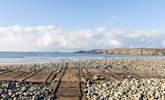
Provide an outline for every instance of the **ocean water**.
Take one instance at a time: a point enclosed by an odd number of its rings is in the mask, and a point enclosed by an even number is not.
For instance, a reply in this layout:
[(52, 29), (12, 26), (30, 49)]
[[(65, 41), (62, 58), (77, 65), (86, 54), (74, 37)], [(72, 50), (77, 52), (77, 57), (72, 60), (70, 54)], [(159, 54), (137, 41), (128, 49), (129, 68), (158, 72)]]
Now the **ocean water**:
[(156, 58), (165, 57), (165, 56), (153, 55), (118, 55), (102, 54), (88, 54), (76, 53), (60, 52), (0, 52), (0, 64), (18, 64), (39, 63), (44, 63), (56, 61), (61, 60), (77, 60), (88, 59), (105, 58), (154, 58), (152, 57)]

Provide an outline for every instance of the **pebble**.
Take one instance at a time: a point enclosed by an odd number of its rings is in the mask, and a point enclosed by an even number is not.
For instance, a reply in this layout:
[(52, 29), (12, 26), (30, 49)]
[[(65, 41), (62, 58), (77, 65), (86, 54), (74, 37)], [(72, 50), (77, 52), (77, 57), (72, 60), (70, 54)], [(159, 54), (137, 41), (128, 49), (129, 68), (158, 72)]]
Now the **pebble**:
[[(145, 79), (137, 80), (133, 78), (129, 75), (127, 76), (121, 75), (121, 77), (125, 77), (131, 79), (130, 81), (126, 79), (122, 81), (109, 81), (103, 82), (103, 81), (105, 77), (104, 77), (100, 75), (94, 75), (93, 80), (102, 80), (97, 83), (92, 83), (91, 81), (87, 80), (81, 80), (85, 83), (87, 83), (87, 88), (82, 91), (87, 92), (87, 96), (89, 100), (128, 100), (141, 99), (145, 100), (150, 97), (150, 100), (165, 100), (165, 79)], [(158, 59), (154, 58), (146, 59), (148, 58), (138, 59), (133, 59), (126, 58), (122, 59), (103, 59), (91, 60), (79, 61), (79, 66), (77, 67), (82, 67), (83, 69), (85, 65), (86, 68), (90, 67), (97, 68), (102, 68), (105, 70), (127, 70), (129, 69), (134, 70), (140, 72), (145, 72), (154, 74), (158, 74), (165, 77), (165, 60), (164, 58)], [(0, 99), (9, 100), (12, 98), (10, 97), (17, 99), (28, 99), (30, 100), (35, 99), (39, 99), (43, 98), (45, 99), (51, 96), (51, 91), (46, 87), (49, 87), (43, 84), (21, 84), (15, 83), (15, 84), (8, 82), (0, 82)], [(18, 67), (24, 67), (27, 72), (31, 73), (35, 72), (41, 65), (42, 64), (33, 64), (25, 65), (27, 64), (23, 64), (21, 65), (17, 65), (1, 66), (0, 72)], [(55, 63), (55, 66), (58, 67), (65, 66), (61, 63)], [(33, 71), (31, 72), (27, 69), (30, 67), (33, 67)], [(49, 64), (50, 67), (54, 66), (54, 64)], [(74, 63), (72, 62), (68, 62), (72, 64)]]
[(93, 80), (103, 80), (105, 78), (103, 76), (99, 75), (94, 75)]
[[(97, 97), (92, 94), (96, 94), (103, 100), (113, 100), (114, 98), (116, 99), (123, 98), (123, 100), (141, 100), (145, 100), (149, 98), (152, 100), (165, 100), (164, 95), (163, 93), (165, 93), (165, 88), (162, 86), (165, 86), (165, 79), (156, 79), (153, 78), (149, 79), (135, 80), (135, 79), (128, 82), (128, 80), (124, 80), (120, 82), (119, 81), (115, 82), (101, 82), (95, 83), (89, 87), (88, 88), (88, 96), (87, 96), (89, 100), (101, 100), (95, 98)], [(151, 82), (156, 83), (154, 84), (148, 84)], [(139, 84), (139, 87), (136, 86)], [(153, 88), (155, 89), (151, 89), (151, 87)], [(96, 88), (99, 87), (101, 88)], [(160, 88), (155, 88), (158, 87)], [(162, 99), (163, 97), (164, 99)]]
[(10, 86), (7, 84), (12, 84), (9, 82), (2, 82), (2, 85), (0, 87), (0, 99), (7, 100), (11, 100), (13, 99), (18, 100), (18, 98), (22, 100), (22, 99), (29, 100), (41, 100), (41, 98), (45, 100), (51, 95), (51, 92), (46, 85), (42, 84), (30, 84), (20, 83), (19, 86), (17, 82), (17, 87), (12, 89), (9, 89)]

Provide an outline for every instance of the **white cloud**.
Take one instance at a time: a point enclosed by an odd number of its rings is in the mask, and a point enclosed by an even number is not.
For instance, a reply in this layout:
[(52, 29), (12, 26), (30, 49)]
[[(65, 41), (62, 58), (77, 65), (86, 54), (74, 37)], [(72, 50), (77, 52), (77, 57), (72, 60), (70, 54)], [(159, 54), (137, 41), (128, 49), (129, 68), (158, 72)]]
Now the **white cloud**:
[(165, 36), (165, 32), (161, 32), (154, 30), (149, 31), (143, 30), (128, 30), (130, 31), (119, 29), (107, 29), (103, 27), (100, 27), (91, 29), (87, 29), (76, 31), (69, 31), (63, 30), (52, 25), (34, 26), (20, 26), (16, 25), (14, 26), (8, 26), (0, 27), (0, 49), (1, 51), (8, 50), (20, 51), (43, 50), (49, 50), (53, 51), (60, 50), (67, 50), (88, 49), (101, 49), (108, 48), (129, 47), (165, 47), (165, 40), (164, 42)]
[(140, 30), (133, 30), (135, 31), (130, 31), (128, 34), (128, 36), (133, 37), (144, 37), (142, 36), (147, 37), (155, 37), (165, 34), (165, 33), (160, 32), (155, 30), (148, 31)]
[(45, 34), (43, 37), (39, 38), (37, 42), (38, 42), (38, 45), (45, 47), (49, 46), (50, 45), (54, 42), (54, 38), (50, 35), (52, 34)]
[(120, 46), (120, 42), (116, 40), (111, 40), (110, 42), (112, 46), (112, 47), (116, 48)]
[(60, 29), (55, 27), (56, 26), (50, 25), (36, 26), (30, 26), (32, 27), (26, 26), (22, 27), (24, 26), (15, 25), (13, 26), (0, 27), (0, 34), (29, 34), (37, 32), (40, 33), (51, 33), (60, 32), (61, 30)]

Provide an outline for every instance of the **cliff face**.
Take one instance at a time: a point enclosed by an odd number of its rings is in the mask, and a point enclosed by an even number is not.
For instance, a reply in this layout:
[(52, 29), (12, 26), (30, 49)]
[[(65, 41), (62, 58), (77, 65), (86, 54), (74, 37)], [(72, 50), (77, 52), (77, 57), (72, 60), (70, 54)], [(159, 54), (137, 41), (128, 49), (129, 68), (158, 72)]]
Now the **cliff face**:
[(127, 49), (121, 49), (117, 48), (119, 49), (113, 49), (99, 50), (95, 50), (94, 54), (95, 53), (102, 54), (122, 54), (137, 55), (165, 55), (165, 49), (156, 49), (142, 48)]

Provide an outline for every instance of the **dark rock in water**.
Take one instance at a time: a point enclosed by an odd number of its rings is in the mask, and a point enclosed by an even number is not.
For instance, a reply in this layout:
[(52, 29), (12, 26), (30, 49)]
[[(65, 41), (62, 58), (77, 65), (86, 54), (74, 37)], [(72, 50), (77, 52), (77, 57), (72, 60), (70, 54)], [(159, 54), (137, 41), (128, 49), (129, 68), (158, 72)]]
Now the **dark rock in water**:
[(98, 53), (94, 52), (98, 50), (94, 50), (86, 51), (81, 50), (73, 53), (84, 53), (89, 54), (87, 53), (96, 54)]
[(76, 53), (89, 53), (86, 51), (76, 51), (78, 52), (73, 52)]

